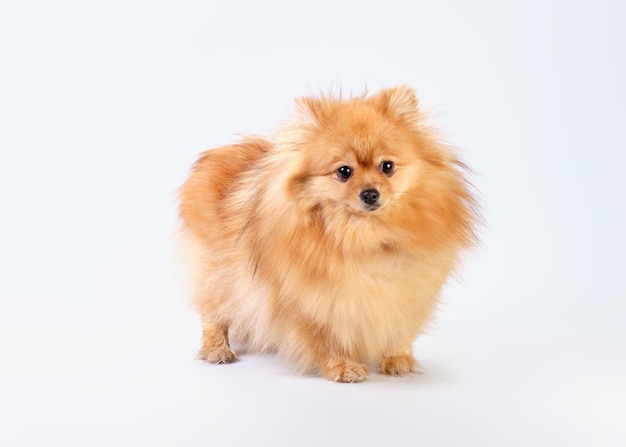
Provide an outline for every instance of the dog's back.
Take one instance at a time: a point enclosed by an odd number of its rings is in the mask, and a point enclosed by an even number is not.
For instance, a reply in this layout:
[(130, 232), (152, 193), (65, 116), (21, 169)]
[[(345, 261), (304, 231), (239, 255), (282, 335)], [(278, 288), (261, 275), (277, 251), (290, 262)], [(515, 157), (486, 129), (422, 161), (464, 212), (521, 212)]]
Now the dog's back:
[(269, 142), (260, 138), (246, 140), (238, 144), (221, 147), (209, 150), (203, 153), (193, 167), (191, 174), (180, 190), (180, 203), (179, 212), (184, 228), (197, 238), (203, 241), (210, 241), (215, 237), (215, 233), (210, 229), (220, 225), (219, 218), (221, 203), (237, 178), (244, 172), (250, 169), (254, 164), (270, 146)]

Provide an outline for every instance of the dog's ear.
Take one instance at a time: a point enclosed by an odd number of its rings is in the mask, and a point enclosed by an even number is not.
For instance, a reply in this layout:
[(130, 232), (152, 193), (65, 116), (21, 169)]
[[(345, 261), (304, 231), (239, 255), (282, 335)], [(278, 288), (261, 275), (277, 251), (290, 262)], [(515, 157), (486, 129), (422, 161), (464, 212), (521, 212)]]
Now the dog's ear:
[(311, 97), (306, 97), (302, 96), (295, 99), (296, 108), (295, 113), (296, 117), (305, 125), (312, 125), (322, 123), (326, 115), (325, 107), (321, 101)]
[(419, 116), (418, 107), (418, 102), (415, 91), (413, 88), (406, 85), (403, 85), (393, 88), (384, 89), (370, 98), (371, 101), (386, 115), (392, 117), (402, 119), (411, 122), (416, 122)]

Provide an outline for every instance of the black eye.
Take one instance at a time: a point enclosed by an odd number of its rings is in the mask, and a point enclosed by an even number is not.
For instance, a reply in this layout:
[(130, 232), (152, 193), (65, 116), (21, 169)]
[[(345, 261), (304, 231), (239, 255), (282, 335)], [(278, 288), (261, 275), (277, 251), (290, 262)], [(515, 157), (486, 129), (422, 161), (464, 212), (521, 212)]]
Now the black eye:
[(394, 166), (393, 162), (386, 160), (387, 161), (383, 161), (380, 165), (380, 168), (381, 172), (388, 176), (390, 176), (394, 171)]
[(352, 176), (353, 172), (352, 168), (348, 166), (342, 166), (336, 170), (338, 176), (341, 181), (346, 181)]

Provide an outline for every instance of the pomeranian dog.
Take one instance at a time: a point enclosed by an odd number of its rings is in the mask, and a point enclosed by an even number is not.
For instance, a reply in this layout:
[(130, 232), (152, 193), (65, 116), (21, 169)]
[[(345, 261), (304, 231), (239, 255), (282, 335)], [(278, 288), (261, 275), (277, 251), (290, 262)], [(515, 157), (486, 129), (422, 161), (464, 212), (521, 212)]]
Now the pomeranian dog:
[(202, 322), (202, 345), (197, 358), (213, 363), (229, 363), (237, 359), (229, 344), (229, 334), (247, 342), (252, 351), (274, 351), (291, 360), (300, 370), (320, 373), (331, 381), (360, 382), (366, 379), (370, 366), (376, 365), (383, 374), (402, 376), (418, 368), (411, 346), (434, 312), (442, 286), (458, 262), (460, 253), (475, 242), (475, 203), (461, 163), (426, 124), (413, 89), (405, 85), (358, 97), (303, 97), (296, 100), (295, 116), (271, 139), (251, 137), (233, 145), (208, 150), (201, 155), (180, 191), (180, 214), (185, 239), (191, 250), (195, 267), (193, 302)]

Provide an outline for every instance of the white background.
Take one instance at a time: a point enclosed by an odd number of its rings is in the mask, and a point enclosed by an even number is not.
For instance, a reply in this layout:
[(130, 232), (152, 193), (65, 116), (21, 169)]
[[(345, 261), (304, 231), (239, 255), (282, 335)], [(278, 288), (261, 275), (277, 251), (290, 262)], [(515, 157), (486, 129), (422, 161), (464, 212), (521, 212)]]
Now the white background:
[[(625, 202), (626, 4), (622, 1), (319, 1), (306, 4), (283, 1), (24, 1), (1, 2), (0, 20), (0, 445), (119, 446), (325, 445), (520, 446), (626, 446), (626, 369)], [(401, 83), (415, 86), (423, 103), (472, 167), (485, 212), (482, 247), (467, 258), (459, 279), (448, 286), (436, 321), (414, 347), (428, 374), (402, 379), (376, 375), (362, 385), (333, 384), (317, 377), (298, 377), (274, 357), (240, 354), (240, 363), (214, 367), (193, 360), (199, 341), (199, 323), (186, 304), (187, 294), (175, 254), (176, 190), (200, 150), (234, 141), (238, 132), (270, 134), (290, 112), (293, 96), (340, 88), (355, 93)]]

